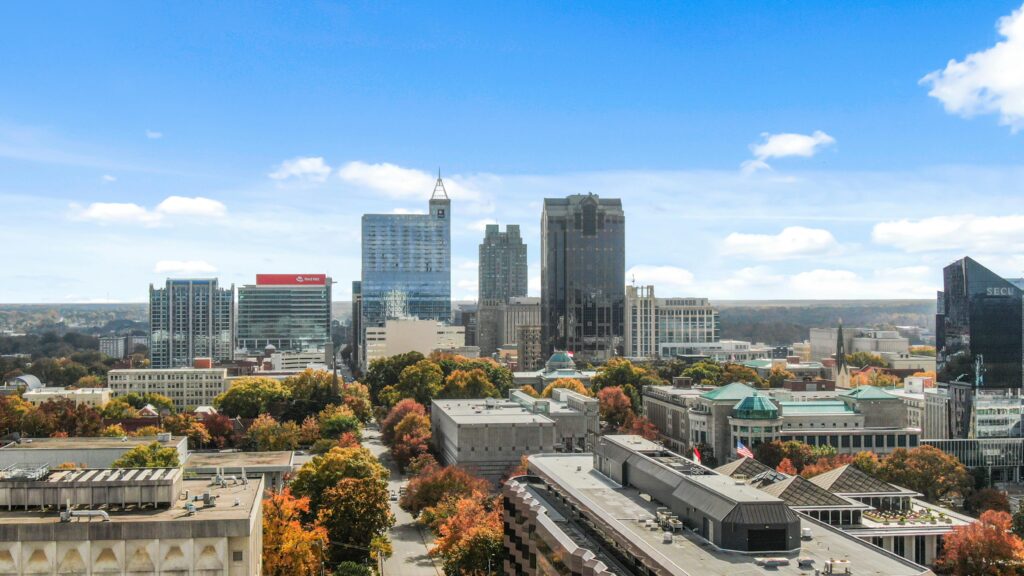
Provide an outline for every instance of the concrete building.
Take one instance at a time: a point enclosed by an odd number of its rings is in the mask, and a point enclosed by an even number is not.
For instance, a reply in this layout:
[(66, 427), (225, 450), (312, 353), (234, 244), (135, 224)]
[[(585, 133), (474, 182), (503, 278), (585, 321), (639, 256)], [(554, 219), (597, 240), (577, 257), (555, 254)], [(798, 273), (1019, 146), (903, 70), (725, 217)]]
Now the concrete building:
[(124, 336), (104, 336), (99, 338), (99, 349), (101, 353), (109, 357), (120, 359), (126, 357), (126, 341)]
[(542, 327), (539, 325), (523, 325), (518, 327), (517, 332), (517, 366), (515, 370), (525, 372), (535, 372), (541, 368), (543, 364)]
[(287, 477), (293, 473), (297, 467), (295, 461), (295, 453), (290, 451), (262, 452), (218, 451), (216, 452), (191, 452), (183, 463), (183, 468), (187, 474), (205, 478), (214, 478), (219, 474), (225, 477), (235, 476), (237, 478), (244, 476), (251, 480), (263, 479), (265, 489), (269, 491), (277, 491), (284, 487)]
[(795, 357), (779, 359), (760, 359), (744, 361), (743, 365), (754, 370), (759, 377), (767, 379), (771, 375), (772, 369), (781, 369), (790, 372), (798, 379), (823, 379), (831, 376), (831, 370), (825, 367), (823, 363), (814, 361), (808, 362), (801, 361)]
[(109, 574), (116, 575), (156, 574), (252, 576), (262, 574), (262, 480), (211, 485), (208, 479), (185, 479), (181, 468), (72, 470), (52, 471), (19, 467), (0, 472), (0, 574), (17, 575)]
[(519, 328), (523, 326), (541, 326), (541, 299), (537, 297), (530, 297), (524, 296), (510, 298), (505, 308), (505, 314), (501, 332), (501, 345), (518, 344)]
[(541, 273), (543, 348), (545, 355), (563, 349), (588, 362), (600, 363), (615, 355), (621, 355), (624, 331), (625, 221), (621, 200), (602, 198), (592, 194), (545, 199), (541, 221)]
[[(909, 339), (901, 335), (898, 330), (883, 330), (866, 328), (852, 329), (847, 328), (844, 334), (844, 347), (847, 353), (866, 352), (877, 354), (883, 357), (905, 355), (909, 355)], [(838, 328), (811, 328), (809, 341), (811, 360), (816, 361), (832, 357), (836, 348), (838, 333)]]
[(450, 400), (434, 399), (430, 413), (433, 440), (444, 463), (466, 467), (489, 479), (496, 480), (518, 465), (522, 455), (549, 452), (581, 452), (591, 449), (599, 431), (599, 413), (597, 400), (565, 389), (554, 390), (551, 399), (536, 399), (518, 390), (510, 391), (508, 400), (492, 399)]
[(570, 573), (591, 576), (610, 574), (659, 574), (679, 576), (733, 576), (740, 574), (806, 575), (816, 569), (825, 574), (884, 574), (888, 576), (931, 575), (929, 569), (872, 546), (833, 527), (793, 510), (783, 499), (705, 468), (636, 436), (607, 436), (600, 438), (594, 454), (543, 454), (529, 457), (529, 475), (512, 478), (503, 488), (506, 559), (505, 574)]
[(775, 348), (762, 343), (753, 343), (746, 341), (726, 339), (715, 342), (676, 344), (660, 346), (662, 358), (685, 357), (704, 357), (720, 362), (743, 362), (752, 360), (772, 358)]
[(707, 389), (666, 386), (649, 386), (643, 389), (644, 412), (658, 429), (667, 445), (688, 455), (695, 446), (700, 446), (703, 457), (713, 456), (720, 464), (736, 458), (735, 449), (738, 441), (751, 449), (764, 442), (797, 440), (812, 445), (831, 445), (841, 454), (855, 453), (867, 449), (884, 455), (897, 448), (911, 448), (920, 445), (921, 429), (908, 426), (906, 407), (901, 399), (878, 388), (865, 386), (851, 390), (800, 392), (783, 389), (757, 390), (743, 383)]
[(564, 378), (570, 378), (578, 380), (585, 386), (589, 387), (592, 378), (596, 375), (596, 371), (584, 371), (578, 370), (572, 357), (567, 352), (557, 351), (546, 362), (543, 369), (532, 371), (519, 371), (513, 372), (513, 380), (516, 386), (524, 386), (529, 385), (539, 392), (556, 380)]
[(624, 354), (628, 357), (643, 359), (674, 356), (693, 344), (713, 344), (719, 341), (719, 327), (718, 312), (705, 298), (655, 298), (654, 286), (626, 286)]
[(110, 401), (112, 392), (110, 388), (87, 388), (69, 389), (62, 387), (45, 387), (26, 391), (21, 395), (24, 400), (36, 406), (48, 401), (60, 399), (67, 399), (73, 401), (76, 406), (84, 404), (96, 408), (102, 408)]
[(36, 467), (46, 466), (54, 468), (66, 463), (72, 463), (84, 468), (108, 468), (126, 452), (136, 447), (158, 442), (164, 447), (174, 448), (179, 453), (179, 462), (184, 462), (188, 454), (186, 437), (166, 435), (155, 437), (129, 437), (125, 439), (100, 437), (48, 438), (27, 438), (0, 446), (0, 469), (22, 465)]
[(412, 319), (388, 319), (384, 326), (365, 326), (365, 363), (363, 370), (374, 360), (408, 352), (417, 351), (427, 356), (436, 350), (458, 349), (465, 346), (465, 329), (461, 326), (449, 326), (436, 321)]
[(351, 327), (349, 342), (351, 352), (349, 357), (350, 367), (354, 370), (360, 365), (363, 357), (362, 342), (363, 337), (362, 322), (362, 308), (361, 281), (357, 280), (352, 282)]
[(491, 357), (504, 342), (501, 342), (507, 303), (502, 300), (482, 300), (478, 302), (476, 334), (476, 344), (480, 347), (482, 356)]
[(326, 352), (330, 347), (332, 280), (325, 274), (257, 274), (255, 284), (241, 286), (238, 290), (236, 348), (246, 354), (262, 353), (267, 346), (273, 346), (276, 350), (284, 352)]
[(219, 289), (217, 279), (168, 279), (164, 288), (155, 288), (150, 284), (149, 310), (151, 367), (156, 368), (177, 368), (192, 365), (196, 357), (210, 358), (215, 362), (228, 362), (232, 360), (235, 324), (234, 307), (234, 285), (229, 289)]
[(133, 392), (143, 394), (148, 392), (161, 394), (172, 399), (178, 409), (207, 405), (212, 405), (215, 398), (227, 389), (227, 370), (223, 368), (175, 368), (173, 369), (117, 369), (108, 371), (108, 385), (114, 398)]
[(455, 317), (452, 323), (454, 325), (463, 326), (465, 329), (465, 340), (467, 346), (478, 346), (479, 306), (475, 303), (471, 304), (460, 304), (455, 312)]
[(496, 224), (488, 224), (485, 228), (485, 236), (479, 247), (478, 269), (479, 273), (479, 301), (494, 300), (505, 302), (514, 297), (523, 297), (527, 296), (528, 280), (527, 246), (522, 239), (519, 225), (507, 225), (505, 233), (500, 231), (500, 226)]

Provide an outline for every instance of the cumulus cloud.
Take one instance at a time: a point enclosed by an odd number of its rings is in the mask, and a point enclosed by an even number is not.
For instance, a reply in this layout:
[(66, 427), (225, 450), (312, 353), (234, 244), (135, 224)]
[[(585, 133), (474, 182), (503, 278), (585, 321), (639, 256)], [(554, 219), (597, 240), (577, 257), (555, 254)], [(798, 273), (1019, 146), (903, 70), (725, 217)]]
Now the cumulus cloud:
[(163, 133), (158, 131), (150, 130), (146, 129), (145, 134), (146, 138), (151, 139), (159, 139), (163, 138)]
[(964, 214), (949, 216), (940, 216), (916, 220), (905, 219), (878, 223), (873, 227), (872, 238), (874, 242), (893, 246), (909, 252), (951, 251), (1003, 253), (1024, 251), (1024, 215), (982, 216)]
[(485, 232), (487, 226), (490, 225), (498, 224), (496, 220), (492, 219), (481, 219), (473, 222), (469, 225), (470, 230), (477, 232)]
[(292, 179), (302, 180), (314, 182), (324, 182), (330, 174), (332, 170), (325, 162), (323, 157), (299, 157), (286, 160), (273, 172), (268, 175), (272, 179), (281, 181)]
[[(427, 198), (433, 192), (437, 176), (420, 170), (402, 167), (391, 163), (376, 163), (372, 164), (359, 161), (352, 161), (338, 169), (338, 176), (345, 182), (391, 198), (406, 199), (418, 199)], [(479, 200), (480, 194), (474, 189), (465, 185), (456, 177), (444, 177), (444, 184), (447, 195), (452, 199), (465, 200)]]
[(970, 54), (961, 61), (951, 59), (944, 69), (931, 72), (920, 80), (921, 84), (930, 86), (929, 95), (941, 101), (947, 113), (968, 117), (980, 114), (999, 114), (1000, 124), (1009, 126), (1014, 133), (1024, 127), (1024, 6), (1011, 14), (1000, 19), (997, 27), (1004, 40), (985, 50)]
[(722, 254), (727, 255), (742, 255), (761, 260), (779, 260), (825, 254), (835, 250), (839, 245), (829, 230), (793, 226), (785, 228), (777, 235), (733, 233), (729, 234), (722, 243)]
[(751, 173), (758, 170), (771, 168), (767, 161), (768, 159), (790, 157), (813, 157), (820, 149), (835, 143), (835, 138), (819, 130), (810, 135), (791, 133), (782, 133), (776, 134), (762, 133), (762, 142), (750, 145), (755, 158), (741, 163), (742, 170), (746, 173)]
[(851, 270), (839, 269), (816, 269), (796, 274), (789, 278), (788, 287), (791, 297), (817, 299), (858, 299), (891, 298), (926, 299), (934, 298), (935, 292), (941, 283), (940, 277), (925, 266), (910, 266), (872, 270), (870, 275), (863, 276)]
[(202, 197), (169, 196), (151, 210), (134, 203), (116, 203), (96, 202), (84, 207), (73, 202), (70, 206), (72, 219), (97, 222), (102, 224), (119, 223), (153, 226), (160, 224), (167, 217), (220, 217), (226, 215), (226, 206), (219, 201)]
[(207, 273), (214, 273), (218, 270), (215, 266), (203, 260), (162, 260), (157, 262), (154, 266), (153, 272), (163, 274), (184, 274)]
[(694, 281), (694, 275), (688, 270), (674, 266), (637, 265), (629, 269), (626, 274), (627, 283), (635, 283), (639, 285), (654, 285), (661, 296), (682, 296), (688, 290), (692, 288)]

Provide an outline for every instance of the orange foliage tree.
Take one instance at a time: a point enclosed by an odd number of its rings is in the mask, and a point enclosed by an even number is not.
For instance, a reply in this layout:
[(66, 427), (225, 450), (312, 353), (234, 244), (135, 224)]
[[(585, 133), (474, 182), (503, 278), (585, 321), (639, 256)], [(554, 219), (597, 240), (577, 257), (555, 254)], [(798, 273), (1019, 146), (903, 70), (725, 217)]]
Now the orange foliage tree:
[(437, 536), (434, 547), (430, 551), (430, 555), (442, 557), (445, 574), (456, 574), (474, 576), (480, 576), (500, 570), (504, 553), (500, 498), (489, 500), (478, 493), (454, 501), (448, 514), (437, 521), (435, 529)]
[(636, 416), (631, 413), (623, 424), (619, 429), (619, 432), (625, 434), (633, 434), (641, 436), (648, 440), (657, 440), (659, 437), (659, 431), (651, 421), (643, 416)]
[(396, 426), (409, 414), (417, 414), (422, 416), (426, 414), (426, 408), (421, 404), (410, 398), (406, 398), (399, 401), (393, 406), (382, 421), (380, 426), (382, 442), (387, 445), (391, 445), (394, 439), (394, 431)]
[(616, 427), (620, 427), (633, 415), (631, 399), (624, 393), (622, 387), (616, 386), (610, 386), (600, 390), (597, 395), (599, 403), (600, 416), (609, 426)]
[(463, 469), (453, 466), (441, 467), (434, 465), (425, 467), (418, 475), (409, 480), (406, 493), (400, 501), (400, 505), (414, 515), (418, 515), (425, 508), (436, 506), (446, 498), (467, 497), (475, 492), (486, 493), (490, 490), (490, 484), (484, 479), (475, 476)]
[(409, 413), (394, 427), (394, 438), (390, 450), (392, 456), (400, 469), (404, 471), (412, 459), (428, 452), (431, 438), (431, 428), (429, 416), (413, 413)]
[(309, 498), (297, 498), (286, 488), (280, 492), (273, 492), (263, 501), (263, 573), (269, 576), (314, 576), (319, 574), (323, 555), (327, 548), (327, 530), (317, 523), (307, 524), (302, 523), (302, 517), (309, 513)]
[(965, 526), (955, 527), (952, 532), (946, 535), (944, 552), (937, 562), (937, 566), (957, 576), (1000, 576), (1006, 574), (1014, 574), (1024, 560), (1024, 542), (1011, 531), (1011, 516), (1006, 512), (986, 511), (981, 516), (979, 521)]
[(571, 390), (587, 396), (592, 396), (592, 394), (579, 380), (572, 378), (561, 378), (554, 381), (545, 388), (541, 395), (544, 398), (550, 398), (552, 395), (552, 391), (557, 388), (562, 388)]

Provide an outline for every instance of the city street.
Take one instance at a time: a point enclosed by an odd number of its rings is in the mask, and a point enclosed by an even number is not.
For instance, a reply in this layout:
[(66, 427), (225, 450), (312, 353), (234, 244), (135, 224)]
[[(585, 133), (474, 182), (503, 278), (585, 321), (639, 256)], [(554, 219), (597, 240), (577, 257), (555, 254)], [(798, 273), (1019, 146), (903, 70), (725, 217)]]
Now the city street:
[[(440, 564), (429, 557), (427, 552), (432, 536), (415, 523), (415, 519), (407, 512), (401, 509), (396, 501), (391, 501), (391, 509), (395, 516), (396, 523), (389, 533), (394, 553), (384, 563), (384, 575), (389, 576), (444, 576)], [(387, 447), (382, 444), (379, 431), (374, 427), (368, 427), (363, 434), (363, 445), (373, 453), (390, 471), (389, 490), (397, 493), (406, 480), (405, 475), (400, 473), (388, 453)]]

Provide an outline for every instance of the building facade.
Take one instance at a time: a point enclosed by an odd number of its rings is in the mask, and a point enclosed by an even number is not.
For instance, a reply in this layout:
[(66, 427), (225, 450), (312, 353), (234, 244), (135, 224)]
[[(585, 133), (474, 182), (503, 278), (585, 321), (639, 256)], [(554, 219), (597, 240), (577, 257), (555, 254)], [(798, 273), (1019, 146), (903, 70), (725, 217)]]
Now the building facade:
[(226, 390), (227, 382), (227, 370), (222, 368), (176, 368), (174, 369), (117, 369), (108, 371), (108, 385), (114, 398), (126, 395), (131, 392), (143, 393), (157, 393), (171, 398), (178, 409), (212, 405), (215, 398)]
[(436, 183), (427, 214), (367, 214), (362, 216), (362, 275), (361, 279), (362, 329), (382, 326), (387, 319), (410, 317), (425, 320), (451, 322), (451, 244), (450, 233), (451, 205), (440, 176)]
[(351, 332), (349, 341), (351, 353), (350, 356), (350, 362), (353, 368), (360, 365), (363, 351), (362, 346), (363, 333), (362, 326), (362, 308), (361, 281), (357, 280), (352, 282)]
[(517, 332), (517, 370), (529, 372), (540, 370), (544, 361), (542, 341), (542, 327), (539, 325), (523, 325), (518, 327)]
[(625, 278), (625, 218), (620, 199), (605, 199), (590, 194), (569, 196), (563, 199), (545, 199), (541, 223), (541, 249), (542, 317), (544, 353), (552, 353), (555, 349), (571, 351), (579, 359), (595, 363), (604, 362), (613, 355), (621, 354), (624, 331)]
[(457, 350), (465, 347), (465, 332), (463, 326), (449, 326), (436, 321), (409, 319), (398, 319), (396, 320), (387, 320), (384, 326), (378, 327), (367, 326), (365, 330), (365, 365), (361, 368), (365, 371), (374, 360), (414, 351), (419, 352), (426, 356), (437, 350)]
[(644, 359), (675, 356), (680, 350), (694, 349), (693, 345), (715, 344), (719, 342), (719, 325), (718, 312), (706, 298), (656, 298), (653, 286), (626, 286), (625, 356)]
[(326, 351), (330, 344), (331, 314), (331, 279), (323, 274), (257, 274), (255, 285), (243, 285), (238, 290), (237, 325), (237, 340), (236, 349), (248, 354), (263, 352), (268, 345), (274, 346), (275, 350), (286, 352)]
[(99, 349), (101, 353), (109, 357), (120, 359), (126, 357), (126, 338), (122, 336), (105, 336), (99, 338)]
[(149, 306), (151, 367), (156, 368), (174, 368), (192, 365), (196, 357), (210, 357), (214, 362), (230, 362), (233, 356), (235, 318), (234, 313), (234, 285), (229, 289), (219, 288), (217, 279), (168, 279), (163, 289), (150, 285)]
[(494, 300), (506, 302), (511, 298), (526, 296), (528, 283), (527, 246), (522, 239), (519, 225), (506, 225), (506, 232), (501, 232), (498, 224), (487, 224), (485, 230), (485, 236), (479, 247), (479, 301)]
[(111, 390), (107, 388), (81, 388), (69, 389), (62, 387), (45, 387), (32, 390), (27, 390), (21, 395), (24, 400), (36, 406), (48, 401), (62, 399), (68, 399), (76, 405), (85, 405), (100, 409), (107, 404), (111, 397)]
[(541, 326), (541, 299), (537, 297), (511, 297), (505, 309), (505, 313), (501, 333), (501, 345), (517, 344), (520, 326)]

